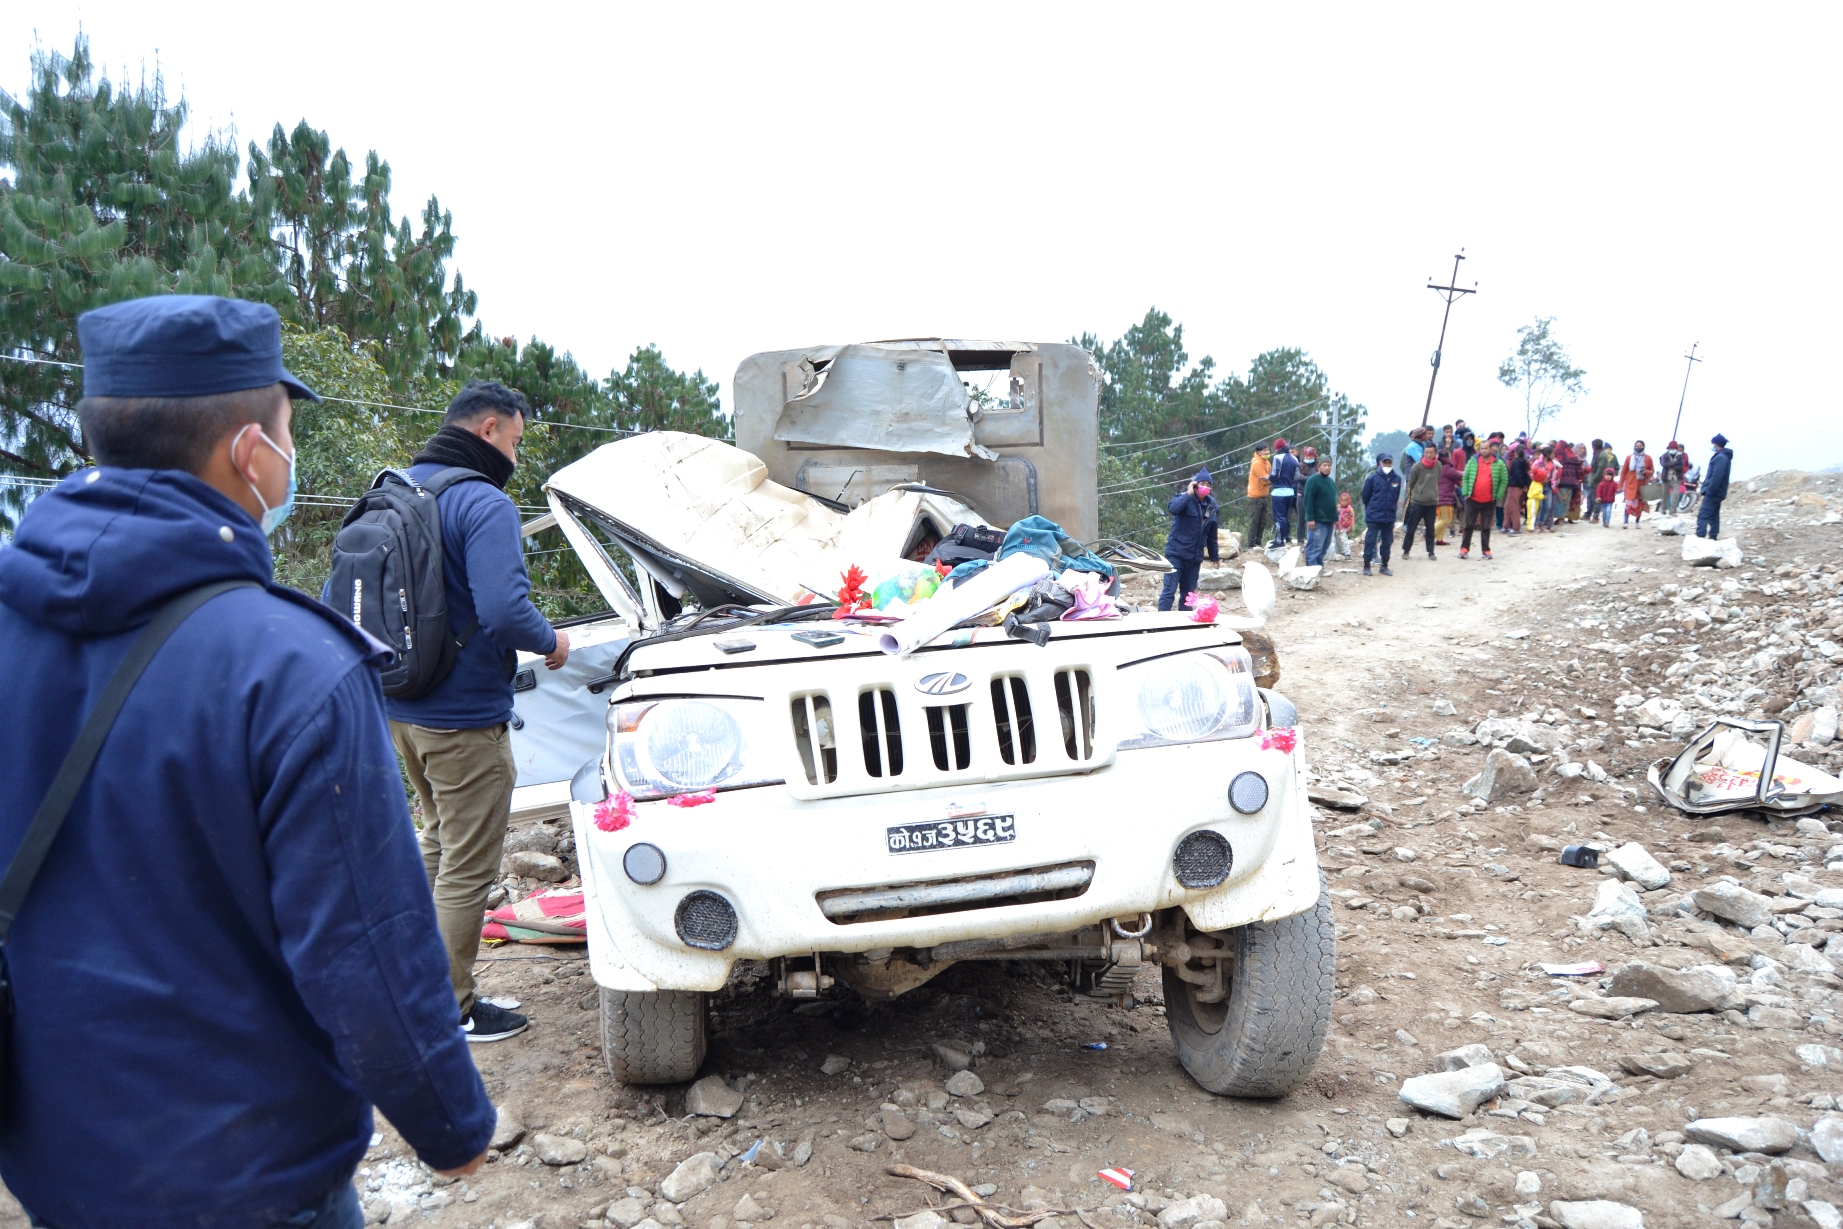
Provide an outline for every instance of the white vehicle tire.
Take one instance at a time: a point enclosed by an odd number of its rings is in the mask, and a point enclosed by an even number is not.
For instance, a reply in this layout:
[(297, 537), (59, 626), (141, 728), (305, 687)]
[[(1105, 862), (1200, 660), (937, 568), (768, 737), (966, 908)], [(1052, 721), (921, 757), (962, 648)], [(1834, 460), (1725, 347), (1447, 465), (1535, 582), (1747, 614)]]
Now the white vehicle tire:
[(1248, 925), (1213, 936), (1234, 954), (1226, 1002), (1199, 1002), (1197, 986), (1180, 978), (1170, 966), (1163, 971), (1167, 1021), (1182, 1065), (1203, 1088), (1218, 1095), (1264, 1098), (1284, 1096), (1309, 1078), (1328, 1031), (1335, 981), (1335, 929), (1330, 900), (1322, 890), (1315, 909), (1274, 922)]
[(706, 993), (689, 991), (630, 992), (603, 988), (599, 992), (600, 1020), (605, 1062), (610, 1075), (621, 1083), (642, 1085), (685, 1082), (693, 1078), (707, 1053)]

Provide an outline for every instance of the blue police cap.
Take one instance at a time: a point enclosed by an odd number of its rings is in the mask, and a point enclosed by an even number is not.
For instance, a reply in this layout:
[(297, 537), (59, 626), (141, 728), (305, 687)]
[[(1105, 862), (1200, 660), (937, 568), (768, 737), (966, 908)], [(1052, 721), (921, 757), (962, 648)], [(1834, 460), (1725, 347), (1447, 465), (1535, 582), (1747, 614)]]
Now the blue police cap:
[(77, 326), (84, 359), (84, 392), (86, 396), (175, 398), (201, 396), (283, 384), (291, 397), (321, 400), (308, 386), (283, 368), (279, 314), (269, 305), (212, 296), (162, 295), (121, 302), (80, 315)]

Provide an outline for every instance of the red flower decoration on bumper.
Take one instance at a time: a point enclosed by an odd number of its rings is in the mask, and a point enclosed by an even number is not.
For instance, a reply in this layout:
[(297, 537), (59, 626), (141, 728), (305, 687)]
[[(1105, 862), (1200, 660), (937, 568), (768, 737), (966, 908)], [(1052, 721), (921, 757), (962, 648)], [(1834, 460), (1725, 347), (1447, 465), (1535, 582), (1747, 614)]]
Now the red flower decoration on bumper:
[(633, 797), (624, 790), (616, 792), (613, 796), (597, 804), (594, 814), (595, 826), (602, 832), (616, 832), (627, 828), (635, 816)]
[(1261, 750), (1276, 750), (1289, 755), (1296, 749), (1298, 733), (1297, 728), (1283, 727), (1264, 730), (1261, 739)]

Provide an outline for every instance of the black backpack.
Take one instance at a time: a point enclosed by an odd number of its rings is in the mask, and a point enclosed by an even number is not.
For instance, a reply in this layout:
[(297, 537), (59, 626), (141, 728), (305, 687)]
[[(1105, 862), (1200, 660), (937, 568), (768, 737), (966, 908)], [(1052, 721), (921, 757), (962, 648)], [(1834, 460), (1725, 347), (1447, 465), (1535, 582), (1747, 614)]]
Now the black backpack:
[(977, 559), (991, 559), (1003, 543), (1004, 531), (988, 526), (957, 524), (948, 535), (940, 540), (923, 562), (930, 564), (944, 562), (951, 566)]
[(334, 541), (326, 601), (333, 609), (395, 650), (398, 657), (381, 672), (385, 696), (413, 700), (428, 693), (448, 675), (458, 654), (478, 628), (478, 621), (457, 633), (448, 623), (441, 524), (436, 497), (456, 482), (486, 478), (472, 469), (448, 466), (419, 485), (406, 471), (386, 470), (348, 512)]

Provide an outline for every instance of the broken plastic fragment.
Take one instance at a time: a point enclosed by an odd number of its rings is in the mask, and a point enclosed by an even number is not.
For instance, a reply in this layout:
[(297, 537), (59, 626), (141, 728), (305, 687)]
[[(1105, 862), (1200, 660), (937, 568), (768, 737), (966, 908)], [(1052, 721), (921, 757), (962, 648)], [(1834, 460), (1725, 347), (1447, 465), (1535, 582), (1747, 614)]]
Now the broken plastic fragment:
[(1121, 1167), (1115, 1167), (1098, 1171), (1098, 1177), (1124, 1191), (1131, 1191), (1135, 1171)]
[(616, 832), (627, 828), (635, 816), (632, 796), (624, 789), (597, 804), (595, 811), (595, 826), (602, 832)]

